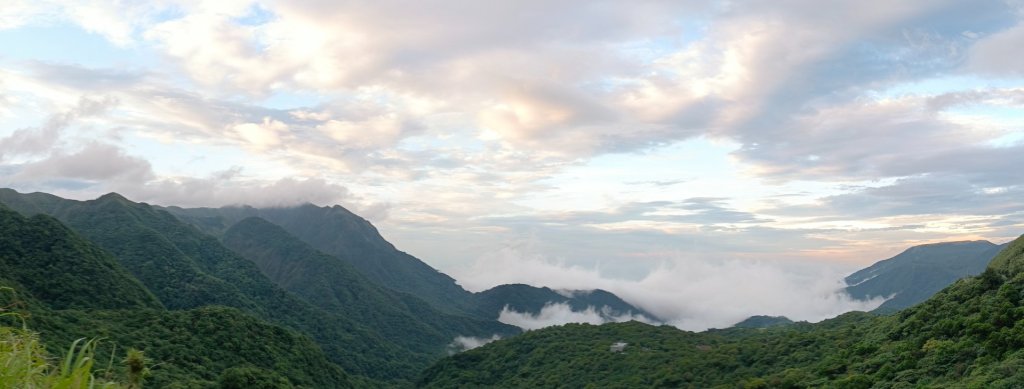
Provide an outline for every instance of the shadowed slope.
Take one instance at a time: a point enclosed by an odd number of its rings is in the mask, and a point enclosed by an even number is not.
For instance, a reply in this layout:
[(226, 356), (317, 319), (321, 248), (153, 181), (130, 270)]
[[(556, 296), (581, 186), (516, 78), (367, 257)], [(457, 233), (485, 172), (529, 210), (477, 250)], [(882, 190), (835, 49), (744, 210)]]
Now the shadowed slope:
[(310, 204), (295, 207), (273, 208), (232, 207), (184, 209), (170, 206), (167, 210), (215, 235), (221, 234), (230, 226), (245, 218), (257, 216), (280, 226), (293, 235), (317, 250), (349, 263), (368, 279), (379, 285), (415, 296), (429, 303), (437, 309), (451, 313), (473, 313), (473, 296), (455, 283), (454, 279), (410, 255), (397, 249), (380, 235), (376, 228), (366, 220), (340, 206), (320, 207)]
[(869, 299), (877, 297), (890, 298), (878, 308), (876, 312), (892, 312), (918, 304), (955, 281), (964, 277), (980, 274), (988, 265), (991, 260), (1006, 245), (996, 245), (987, 241), (967, 241), (932, 244), (911, 247), (895, 257), (878, 262), (849, 276), (845, 280), (849, 286), (845, 290), (853, 297), (859, 299)]
[(282, 228), (260, 218), (252, 217), (239, 222), (226, 231), (223, 237), (224, 244), (255, 263), (274, 282), (311, 303), (326, 310), (343, 314), (363, 323), (371, 323), (383, 336), (411, 349), (440, 354), (455, 336), (489, 337), (495, 334), (505, 336), (518, 332), (517, 328), (494, 322), (440, 313), (424, 302), (412, 296), (381, 287), (369, 281), (347, 263), (318, 251), (289, 234)]
[[(370, 328), (345, 316), (329, 313), (298, 298), (277, 286), (261, 273), (257, 266), (225, 247), (215, 238), (203, 233), (166, 212), (142, 203), (134, 203), (117, 194), (109, 194), (92, 201), (53, 200), (52, 196), (37, 194), (22, 195), (5, 191), (0, 193), (0, 202), (26, 208), (22, 211), (30, 213), (40, 209), (47, 209), (82, 235), (111, 253), (170, 309), (185, 309), (213, 305), (221, 305), (239, 308), (258, 317), (308, 334), (321, 346), (330, 358), (350, 372), (384, 380), (399, 379), (412, 376), (419, 368), (436, 358), (432, 355), (405, 349), (383, 338)], [(46, 207), (30, 207), (37, 200), (45, 201)]]

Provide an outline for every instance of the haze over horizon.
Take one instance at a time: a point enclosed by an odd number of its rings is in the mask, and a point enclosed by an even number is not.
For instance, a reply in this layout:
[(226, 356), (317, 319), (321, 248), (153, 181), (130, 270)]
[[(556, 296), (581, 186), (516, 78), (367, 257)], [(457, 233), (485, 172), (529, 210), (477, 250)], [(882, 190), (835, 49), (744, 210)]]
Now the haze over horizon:
[(548, 286), (569, 287), (585, 282), (638, 282), (651, 288), (711, 278), (734, 284), (755, 273), (766, 278), (744, 292), (756, 297), (761, 289), (780, 284), (774, 302), (784, 302), (804, 280), (838, 275), (923, 243), (975, 239), (1005, 242), (1024, 232), (1024, 59), (1024, 3), (1017, 1), (840, 1), (636, 2), (446, 1), (349, 3), (309, 1), (12, 1), (0, 7), (0, 186), (86, 200), (114, 190), (136, 201), (183, 206), (341, 204), (372, 221), (395, 246), (458, 278), (469, 289), (483, 287), (482, 274), (500, 274), (491, 284), (549, 273)]

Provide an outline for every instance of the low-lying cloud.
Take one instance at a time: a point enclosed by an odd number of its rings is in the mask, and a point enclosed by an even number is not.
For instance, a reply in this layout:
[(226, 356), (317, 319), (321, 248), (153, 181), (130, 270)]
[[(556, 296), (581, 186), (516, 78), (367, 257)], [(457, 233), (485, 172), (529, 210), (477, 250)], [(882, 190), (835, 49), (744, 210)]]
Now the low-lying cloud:
[[(473, 292), (508, 283), (522, 283), (559, 289), (603, 289), (614, 293), (626, 301), (655, 315), (678, 328), (697, 331), (712, 328), (725, 328), (754, 315), (785, 316), (793, 320), (817, 322), (850, 311), (869, 311), (880, 305), (884, 299), (864, 301), (854, 299), (845, 293), (842, 278), (848, 273), (832, 264), (802, 262), (734, 260), (714, 260), (695, 258), (670, 258), (638, 280), (628, 280), (609, 277), (596, 268), (574, 266), (537, 255), (529, 255), (512, 248), (507, 248), (493, 255), (483, 257), (473, 265), (451, 273), (462, 285)], [(528, 329), (571, 322), (600, 324), (608, 321), (595, 311), (574, 312), (566, 307), (551, 305), (537, 315), (526, 314), (504, 310), (499, 320)]]
[(448, 346), (449, 353), (452, 354), (477, 348), (502, 338), (496, 334), (489, 338), (466, 336), (456, 336)]
[(612, 322), (640, 321), (654, 325), (654, 322), (642, 315), (628, 314), (614, 315), (607, 306), (599, 310), (592, 306), (580, 311), (574, 311), (568, 303), (548, 303), (538, 313), (520, 312), (513, 310), (506, 305), (499, 314), (498, 321), (503, 323), (516, 326), (526, 330), (533, 330), (551, 326), (573, 323), (601, 324)]

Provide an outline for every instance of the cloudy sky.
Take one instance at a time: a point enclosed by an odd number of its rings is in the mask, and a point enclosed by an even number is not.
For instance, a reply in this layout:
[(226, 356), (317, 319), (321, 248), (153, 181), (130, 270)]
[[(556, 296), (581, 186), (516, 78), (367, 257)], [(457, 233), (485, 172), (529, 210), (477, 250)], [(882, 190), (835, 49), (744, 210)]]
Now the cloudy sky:
[(812, 263), (852, 269), (893, 255), (914, 243), (985, 238), (1001, 243), (1024, 232), (1024, 5), (1021, 1), (628, 1), (426, 1), (220, 0), (101, 1), (3, 0), (0, 9), (0, 186), (85, 199), (114, 190), (138, 201), (181, 206), (341, 204), (370, 219), (395, 245), (456, 276), (481, 268), (480, 260), (516, 264), (509, 257), (637, 281), (669, 261), (785, 263)]

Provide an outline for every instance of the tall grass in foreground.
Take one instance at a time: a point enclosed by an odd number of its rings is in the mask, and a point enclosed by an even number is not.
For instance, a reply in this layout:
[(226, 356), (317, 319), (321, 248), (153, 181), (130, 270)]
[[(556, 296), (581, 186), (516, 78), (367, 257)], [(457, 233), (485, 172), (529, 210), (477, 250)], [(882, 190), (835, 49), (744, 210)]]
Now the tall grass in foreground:
[(54, 366), (47, 358), (37, 334), (27, 330), (8, 327), (0, 327), (0, 388), (49, 389), (118, 389), (127, 388), (117, 383), (95, 377), (94, 372), (96, 341), (80, 339), (74, 342), (58, 365)]
[[(73, 342), (62, 359), (56, 362), (48, 359), (44, 348), (37, 333), (28, 330), (21, 315), (0, 305), (0, 318), (14, 318), (21, 322), (21, 328), (0, 325), (0, 388), (39, 389), (136, 389), (141, 388), (142, 379), (146, 372), (145, 360), (141, 352), (133, 349), (128, 351), (128, 356), (125, 361), (128, 366), (131, 384), (124, 386), (108, 379), (95, 377), (94, 369), (97, 340), (80, 339)], [(110, 373), (113, 360), (113, 354), (106, 370)], [(5, 287), (0, 291), (14, 292)]]

